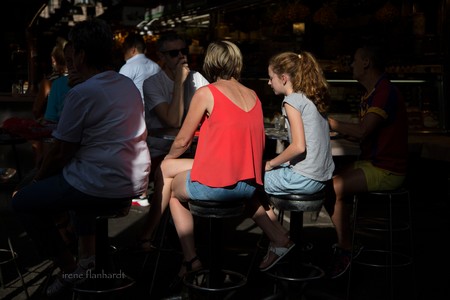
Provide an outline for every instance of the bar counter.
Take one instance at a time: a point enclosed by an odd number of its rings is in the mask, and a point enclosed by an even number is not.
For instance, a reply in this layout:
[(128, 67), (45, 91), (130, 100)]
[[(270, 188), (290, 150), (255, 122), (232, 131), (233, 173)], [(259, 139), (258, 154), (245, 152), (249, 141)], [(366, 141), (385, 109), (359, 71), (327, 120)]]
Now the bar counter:
[(0, 113), (0, 127), (5, 120), (13, 117), (26, 118), (33, 118), (32, 112), (32, 108), (35, 97), (35, 95), (30, 95), (26, 94), (22, 95), (11, 95), (11, 93), (0, 93), (0, 104), (1, 108)]
[(450, 136), (442, 134), (422, 134), (420, 135), (410, 135), (408, 140), (409, 144), (409, 152), (421, 158), (426, 159), (441, 161), (450, 162)]
[(23, 94), (17, 95), (13, 95), (10, 93), (0, 93), (0, 102), (34, 102), (34, 100), (36, 96), (35, 95)]

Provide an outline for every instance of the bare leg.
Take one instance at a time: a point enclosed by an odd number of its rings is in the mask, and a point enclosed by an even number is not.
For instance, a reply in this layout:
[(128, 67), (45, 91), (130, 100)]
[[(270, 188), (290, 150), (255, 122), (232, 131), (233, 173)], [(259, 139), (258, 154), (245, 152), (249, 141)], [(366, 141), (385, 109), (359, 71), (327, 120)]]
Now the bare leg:
[(277, 247), (284, 246), (289, 243), (289, 239), (287, 235), (287, 229), (282, 226), (277, 220), (274, 213), (270, 208), (267, 213), (265, 208), (260, 204), (258, 200), (253, 198), (247, 201), (247, 206), (251, 209), (252, 213), (252, 218), (255, 222), (263, 231), (267, 236), (271, 242), (273, 246)]
[(141, 240), (151, 240), (160, 222), (162, 215), (168, 206), (171, 193), (171, 184), (173, 177), (174, 177), (181, 172), (192, 168), (193, 159), (168, 159), (164, 161), (164, 165), (161, 164), (159, 168), (155, 172), (154, 192), (147, 219), (142, 232), (140, 236)]
[(351, 226), (350, 222), (351, 210), (352, 209), (351, 204), (346, 201), (346, 197), (351, 196), (357, 193), (367, 191), (367, 186), (365, 176), (361, 169), (350, 169), (333, 177), (333, 184), (335, 195), (335, 202), (333, 207), (332, 200), (328, 199), (325, 207), (327, 210), (335, 227), (338, 241), (338, 246), (343, 249), (351, 249), (352, 245), (351, 236)]
[[(184, 262), (193, 262), (189, 267), (194, 270), (201, 267), (201, 261), (194, 259), (197, 255), (196, 253), (194, 233), (194, 219), (187, 205), (189, 198), (186, 191), (186, 180), (188, 171), (192, 166), (192, 160), (177, 160), (176, 166), (172, 164), (171, 167), (174, 172), (171, 175), (178, 171), (180, 172), (173, 179), (171, 183), (172, 191), (171, 198), (169, 203), (173, 221), (179, 238), (184, 257)], [(178, 276), (181, 277), (185, 274), (187, 266), (183, 265), (180, 270)]]
[[(176, 198), (171, 198), (170, 203), (170, 207), (172, 216), (180, 242), (185, 262), (192, 261), (192, 259), (196, 257), (196, 253), (194, 233), (194, 220), (192, 215), (187, 207), (186, 202), (182, 203)], [(196, 269), (202, 265), (199, 260), (193, 262), (192, 268)], [(178, 277), (182, 277), (187, 270), (182, 266), (179, 272)]]
[(165, 187), (160, 168), (158, 169), (155, 175), (154, 190), (153, 197), (151, 201), (151, 205), (148, 213), (144, 227), (140, 237), (141, 241), (147, 240), (151, 240), (160, 222), (162, 215), (166, 209), (168, 204), (169, 197), (164, 198), (162, 195), (168, 192), (165, 190), (169, 189), (170, 194), (170, 185)]
[(284, 233), (284, 235), (288, 236), (289, 232), (279, 221), (278, 223), (278, 217), (275, 213), (270, 204), (269, 201), (268, 197), (266, 193), (259, 190), (257, 190), (252, 198), (251, 203), (247, 203), (246, 207), (249, 211), (252, 218), (257, 210), (258, 210), (260, 205), (264, 209), (267, 215), (272, 222), (278, 229), (279, 231)]
[(284, 233), (284, 235), (288, 236), (289, 235), (289, 231), (279, 222), (278, 223), (278, 218), (277, 216), (271, 207), (266, 211), (266, 212), (268, 216), (272, 222), (278, 229), (279, 230)]

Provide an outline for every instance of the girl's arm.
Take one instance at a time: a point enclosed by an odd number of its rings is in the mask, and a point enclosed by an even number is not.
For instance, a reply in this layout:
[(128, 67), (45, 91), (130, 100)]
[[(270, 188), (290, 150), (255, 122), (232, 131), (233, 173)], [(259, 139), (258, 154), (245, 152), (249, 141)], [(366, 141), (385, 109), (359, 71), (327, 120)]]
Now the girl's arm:
[(289, 104), (285, 103), (284, 105), (286, 112), (288, 121), (289, 120), (291, 135), (291, 142), (286, 149), (273, 159), (266, 162), (265, 170), (268, 171), (286, 162), (288, 162), (302, 154), (306, 151), (306, 143), (304, 130), (303, 121), (300, 111), (297, 110)]

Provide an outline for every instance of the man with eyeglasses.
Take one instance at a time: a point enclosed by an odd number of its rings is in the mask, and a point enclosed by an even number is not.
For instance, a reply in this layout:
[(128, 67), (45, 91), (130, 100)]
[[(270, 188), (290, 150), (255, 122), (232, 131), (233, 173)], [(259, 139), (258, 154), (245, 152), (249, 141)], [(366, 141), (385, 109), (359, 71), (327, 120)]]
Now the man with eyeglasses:
[[(183, 121), (193, 95), (197, 89), (209, 83), (200, 72), (190, 70), (188, 63), (188, 47), (184, 39), (176, 33), (170, 32), (161, 35), (157, 42), (158, 56), (160, 60), (161, 71), (145, 80), (143, 86), (146, 121), (148, 131), (159, 128), (180, 128)], [(169, 151), (172, 141), (150, 136), (147, 138), (152, 160), (152, 171), (156, 168), (164, 157)]]
[[(149, 181), (153, 181), (155, 171), (169, 151), (173, 141), (160, 138), (151, 135), (151, 131), (155, 131), (159, 128), (180, 128), (189, 107), (192, 97), (197, 89), (209, 83), (201, 73), (190, 70), (188, 63), (188, 48), (186, 42), (182, 37), (175, 33), (170, 32), (161, 35), (157, 42), (158, 57), (160, 58), (161, 71), (145, 80), (143, 84), (146, 123), (149, 134), (147, 140), (151, 156), (151, 169)], [(153, 233), (158, 225), (161, 218), (161, 212), (165, 209), (160, 202), (155, 201), (150, 208), (146, 222), (136, 244), (132, 246), (133, 251), (142, 252), (146, 252), (154, 249), (151, 243)], [(136, 201), (140, 205), (148, 205), (145, 193)]]

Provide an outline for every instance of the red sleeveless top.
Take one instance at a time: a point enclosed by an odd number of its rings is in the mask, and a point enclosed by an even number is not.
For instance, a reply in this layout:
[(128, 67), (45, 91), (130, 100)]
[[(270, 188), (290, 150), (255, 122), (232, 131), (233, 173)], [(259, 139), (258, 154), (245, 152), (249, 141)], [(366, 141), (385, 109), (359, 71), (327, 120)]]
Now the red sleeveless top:
[(249, 180), (262, 185), (262, 162), (265, 143), (265, 134), (262, 107), (258, 96), (254, 107), (247, 113), (234, 103), (213, 85), (208, 85), (214, 99), (214, 108), (209, 117), (202, 123), (193, 165), (191, 172), (191, 180), (196, 181), (211, 187), (224, 187), (233, 185), (240, 181)]

